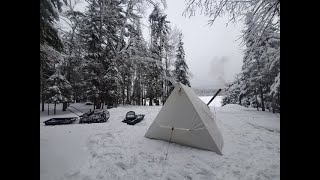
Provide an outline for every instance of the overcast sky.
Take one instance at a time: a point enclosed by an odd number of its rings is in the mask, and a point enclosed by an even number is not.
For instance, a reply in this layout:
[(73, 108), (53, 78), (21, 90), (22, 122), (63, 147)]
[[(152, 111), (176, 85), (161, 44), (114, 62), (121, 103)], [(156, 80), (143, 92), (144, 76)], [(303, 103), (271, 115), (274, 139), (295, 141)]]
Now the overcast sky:
[(186, 61), (193, 76), (190, 80), (193, 87), (198, 88), (218, 88), (223, 86), (224, 82), (229, 82), (235, 77), (233, 76), (241, 71), (242, 61), (242, 51), (240, 45), (240, 40), (236, 41), (241, 35), (242, 23), (229, 24), (226, 28), (227, 18), (218, 18), (216, 22), (211, 26), (207, 25), (208, 17), (203, 16), (198, 14), (198, 15), (190, 18), (182, 16), (182, 14), (185, 8), (185, 0), (167, 0), (167, 4), (168, 6), (165, 12), (168, 16), (168, 20), (182, 30), (183, 36), (184, 46), (186, 57)]
[[(229, 82), (233, 80), (235, 74), (240, 72), (242, 64), (242, 51), (240, 45), (240, 40), (236, 41), (241, 35), (242, 23), (232, 24), (226, 26), (227, 18), (222, 17), (217, 19), (215, 23), (211, 26), (207, 25), (208, 17), (198, 14), (190, 18), (182, 16), (182, 14), (185, 8), (185, 0), (167, 0), (167, 8), (164, 12), (168, 15), (167, 19), (171, 22), (172, 27), (176, 26), (182, 31), (186, 61), (189, 67), (192, 77), (190, 77), (191, 86), (195, 88), (218, 88), (223, 87), (225, 82)], [(149, 26), (148, 17), (152, 10), (152, 6), (147, 12), (143, 21), (146, 26)], [(143, 34), (146, 40), (149, 40), (150, 33), (148, 28), (144, 26)], [(78, 5), (77, 9), (83, 10), (87, 3), (83, 0), (82, 1), (83, 3)]]
[[(195, 88), (223, 88), (225, 83), (233, 80), (235, 75), (241, 71), (243, 55), (240, 44), (241, 39), (236, 41), (241, 35), (241, 31), (243, 27), (242, 23), (230, 24), (226, 26), (227, 21), (228, 23), (227, 17), (221, 17), (217, 19), (215, 23), (211, 26), (207, 25), (208, 17), (198, 14), (190, 18), (181, 15), (185, 8), (185, 0), (167, 0), (167, 8), (164, 12), (168, 15), (167, 19), (171, 22), (172, 27), (176, 26), (182, 31), (186, 61), (189, 67), (192, 77), (190, 77), (191, 86)], [(152, 7), (146, 12), (146, 17), (144, 21), (146, 25), (149, 25), (147, 19), (152, 10)], [(143, 33), (147, 41), (150, 33), (146, 27)]]

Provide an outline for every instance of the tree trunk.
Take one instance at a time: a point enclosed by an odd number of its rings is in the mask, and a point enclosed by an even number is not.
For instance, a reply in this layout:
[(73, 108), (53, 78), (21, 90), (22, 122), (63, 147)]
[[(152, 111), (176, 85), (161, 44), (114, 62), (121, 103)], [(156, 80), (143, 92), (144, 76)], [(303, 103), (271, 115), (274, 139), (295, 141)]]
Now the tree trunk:
[(141, 94), (142, 93), (141, 101), (141, 105), (145, 106), (143, 105), (145, 105), (144, 100), (144, 95), (143, 94), (144, 92), (142, 90)]
[(136, 103), (139, 107), (141, 104), (141, 94), (139, 93), (141, 93), (140, 89), (137, 89), (137, 95), (136, 99)]
[(123, 85), (122, 90), (122, 103), (124, 106), (125, 102), (125, 87)]
[(262, 108), (261, 106), (263, 112), (264, 110), (265, 112), (265, 106), (264, 102), (263, 89), (261, 85), (259, 89), (260, 90), (261, 104)]
[(67, 107), (67, 102), (63, 102), (63, 106), (62, 111), (66, 111)]
[(165, 78), (164, 78), (166, 74), (164, 73), (166, 73), (164, 69), (163, 71), (162, 84), (162, 95), (160, 99), (162, 103), (163, 104), (164, 104), (165, 98), (165, 93), (166, 95), (165, 90)]
[[(164, 88), (163, 92), (164, 92), (162, 105), (164, 105), (165, 102), (167, 98), (168, 89), (167, 91), (168, 87), (168, 83), (164, 80), (163, 82), (164, 84)], [(165, 62), (165, 69), (164, 76), (165, 76), (169, 75), (167, 74), (168, 68), (168, 53), (166, 53)]]
[[(68, 65), (67, 70), (68, 73), (67, 74), (66, 78), (68, 82), (71, 82), (71, 61)], [(71, 50), (69, 55), (70, 57), (71, 55)], [(69, 60), (70, 62), (70, 59)]]
[(256, 90), (255, 89), (256, 102), (257, 111), (259, 111), (258, 97), (258, 94)]
[(273, 101), (272, 106), (272, 112), (275, 113), (276, 111), (275, 105)]
[(144, 106), (148, 105), (146, 104), (147, 100), (146, 86), (144, 84), (144, 91), (143, 89), (144, 97)]
[(144, 84), (142, 84), (142, 105), (145, 106), (146, 104), (144, 90)]
[(272, 106), (271, 109), (272, 107), (272, 112), (275, 113), (276, 111), (276, 103), (274, 98), (273, 98), (271, 106)]
[(243, 96), (241, 94), (239, 97), (239, 105), (243, 104), (241, 102)]
[(101, 102), (99, 98), (97, 98), (96, 103), (96, 109), (100, 109), (101, 107)]
[(127, 88), (127, 101), (126, 99), (127, 103), (126, 101), (127, 104), (131, 104), (130, 101), (130, 86), (129, 88), (130, 84), (129, 86), (130, 81), (128, 77)]
[(137, 100), (139, 107), (141, 104), (141, 78), (139, 74), (139, 84), (137, 90), (138, 95)]
[(56, 102), (54, 102), (54, 114), (56, 114)]
[(48, 103), (48, 116), (49, 114), (49, 101)]
[(43, 88), (44, 85), (43, 80), (43, 66), (41, 61), (40, 68), (40, 94), (41, 98), (40, 96), (42, 103), (42, 111), (44, 111), (44, 101), (45, 97), (44, 99)]
[(160, 98), (162, 103), (163, 104), (164, 104), (165, 98), (165, 82), (163, 81), (165, 81), (163, 77), (162, 88), (162, 97)]
[(104, 100), (100, 101), (102, 102), (102, 108), (100, 109), (104, 109), (104, 104), (105, 104)]
[(153, 106), (153, 98), (154, 97), (150, 96), (149, 106)]
[[(139, 87), (137, 87), (135, 91), (136, 96), (135, 97), (135, 104), (139, 106), (140, 104), (140, 91)], [(136, 85), (138, 86), (140, 85)]]
[(42, 96), (42, 101), (41, 99), (42, 103), (42, 111), (41, 109), (42, 113), (44, 111), (44, 107), (45, 101), (43, 95)]

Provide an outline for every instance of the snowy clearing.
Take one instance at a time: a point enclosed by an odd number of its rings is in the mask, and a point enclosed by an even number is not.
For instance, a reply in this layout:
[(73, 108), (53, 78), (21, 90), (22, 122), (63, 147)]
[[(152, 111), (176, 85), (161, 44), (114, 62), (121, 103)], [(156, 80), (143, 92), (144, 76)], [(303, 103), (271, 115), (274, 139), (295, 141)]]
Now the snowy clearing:
[[(217, 119), (217, 123), (224, 137), (223, 157), (213, 152), (193, 148), (158, 140), (147, 139), (143, 136), (161, 108), (161, 106), (127, 106), (110, 109), (110, 118), (106, 123), (96, 124), (77, 124), (54, 126), (45, 126), (42, 122), (51, 118), (53, 116), (48, 117), (47, 112), (40, 112), (40, 174), (41, 180), (83, 180), (106, 179), (223, 179), (236, 179), (280, 179), (280, 115), (267, 112), (259, 112), (254, 109), (245, 108), (238, 105), (227, 105), (223, 107), (218, 107), (220, 102), (217, 97), (212, 103), (210, 108)], [(143, 121), (133, 126), (121, 122), (125, 116), (126, 112), (131, 110), (146, 115)], [(69, 112), (61, 112), (61, 107), (57, 106), (58, 116), (67, 116), (72, 117), (77, 116)], [(72, 104), (83, 111), (88, 110), (93, 107), (82, 104)], [(200, 97), (206, 104), (211, 97)], [(165, 161), (165, 152), (169, 153)]]
[[(216, 96), (214, 100), (210, 103), (210, 106), (221, 107), (222, 105), (222, 100), (223, 96)], [(210, 101), (213, 96), (200, 96), (199, 98), (206, 104)]]

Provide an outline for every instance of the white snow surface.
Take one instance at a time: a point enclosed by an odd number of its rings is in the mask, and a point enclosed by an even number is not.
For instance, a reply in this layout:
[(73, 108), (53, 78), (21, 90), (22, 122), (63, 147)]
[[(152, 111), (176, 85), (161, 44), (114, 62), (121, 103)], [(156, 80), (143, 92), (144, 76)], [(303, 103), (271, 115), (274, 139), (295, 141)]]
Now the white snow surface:
[[(222, 105), (222, 100), (223, 96), (216, 96), (214, 100), (211, 102), (209, 106), (221, 107)], [(213, 96), (200, 96), (199, 98), (206, 104), (210, 101)]]
[[(233, 104), (217, 108), (213, 102), (210, 107), (224, 138), (223, 157), (213, 152), (180, 145), (159, 140), (147, 139), (144, 135), (160, 110), (162, 106), (125, 106), (109, 109), (110, 117), (106, 123), (88, 124), (77, 124), (53, 126), (44, 126), (43, 121), (55, 117), (67, 116), (72, 117), (77, 116), (67, 111), (62, 113), (61, 106), (57, 105), (57, 116), (48, 116), (46, 111), (40, 113), (40, 180), (83, 180), (116, 179), (122, 180), (133, 179), (141, 180), (158, 179), (226, 179), (230, 180), (237, 179), (249, 180), (254, 179), (280, 179), (280, 115), (267, 112), (263, 112)], [(121, 122), (125, 116), (126, 112), (132, 110), (139, 114), (146, 114), (144, 120), (133, 127)], [(71, 104), (81, 110), (86, 111), (94, 107), (82, 104)], [(165, 152), (169, 153), (165, 160)], [(206, 102), (206, 97), (200, 98)]]

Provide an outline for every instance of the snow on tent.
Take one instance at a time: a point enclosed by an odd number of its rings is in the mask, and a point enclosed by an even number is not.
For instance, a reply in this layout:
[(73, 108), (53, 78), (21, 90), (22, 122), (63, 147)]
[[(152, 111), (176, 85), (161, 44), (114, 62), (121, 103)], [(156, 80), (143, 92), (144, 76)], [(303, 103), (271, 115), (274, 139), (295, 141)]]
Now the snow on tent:
[(222, 149), (224, 144), (222, 135), (209, 108), (195, 93), (191, 88), (179, 83), (178, 83), (151, 125), (145, 135), (147, 138), (163, 140), (179, 144), (212, 151), (222, 155)]

